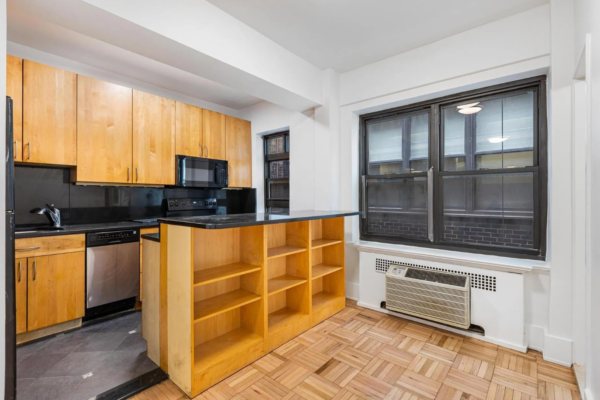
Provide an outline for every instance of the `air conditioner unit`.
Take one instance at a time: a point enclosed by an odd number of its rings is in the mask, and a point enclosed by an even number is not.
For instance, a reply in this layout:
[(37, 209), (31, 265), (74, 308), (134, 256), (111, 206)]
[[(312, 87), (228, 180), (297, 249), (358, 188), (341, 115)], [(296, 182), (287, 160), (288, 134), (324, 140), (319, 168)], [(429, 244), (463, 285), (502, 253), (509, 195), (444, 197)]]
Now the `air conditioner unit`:
[(391, 264), (386, 275), (386, 308), (390, 310), (437, 322), (465, 329), (470, 328), (470, 276), (432, 271)]

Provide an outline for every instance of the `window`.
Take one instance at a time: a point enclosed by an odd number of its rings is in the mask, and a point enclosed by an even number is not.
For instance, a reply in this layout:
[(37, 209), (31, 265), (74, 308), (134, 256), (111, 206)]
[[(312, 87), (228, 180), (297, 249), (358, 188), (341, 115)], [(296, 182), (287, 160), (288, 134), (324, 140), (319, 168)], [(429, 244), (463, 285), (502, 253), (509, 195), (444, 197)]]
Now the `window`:
[(547, 191), (545, 76), (451, 96), (400, 108), (361, 116), (361, 207), (365, 214), (361, 220), (361, 239), (483, 253), (537, 258), (545, 256)]
[(283, 132), (264, 136), (265, 172), (265, 211), (271, 213), (278, 213), (285, 214), (289, 213), (289, 167), (290, 163), (289, 156), (289, 132)]

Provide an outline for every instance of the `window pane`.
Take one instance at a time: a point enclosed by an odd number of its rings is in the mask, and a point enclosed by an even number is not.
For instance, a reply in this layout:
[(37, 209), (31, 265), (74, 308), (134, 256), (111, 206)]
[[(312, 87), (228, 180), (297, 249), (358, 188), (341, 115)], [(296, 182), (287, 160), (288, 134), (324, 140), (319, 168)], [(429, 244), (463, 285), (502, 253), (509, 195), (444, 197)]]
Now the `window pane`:
[(269, 182), (268, 185), (269, 200), (289, 200), (289, 182)]
[(515, 174), (504, 174), (443, 177), (444, 211), (443, 221), (444, 225), (443, 240), (447, 242), (488, 245), (517, 248), (533, 248), (533, 186), (534, 180), (533, 173), (519, 173)]
[(461, 114), (458, 108), (467, 104), (443, 108), (444, 132), (444, 170), (449, 171), (514, 168), (533, 166), (534, 114), (534, 91), (520, 94), (479, 102), (472, 100), (468, 101), (481, 109), (471, 114)]
[(419, 115), (413, 116), (410, 119), (410, 157), (411, 161), (410, 166), (411, 172), (426, 172), (428, 168), (428, 161), (429, 125), (429, 114), (423, 114)]
[(395, 119), (367, 124), (367, 130), (369, 154), (369, 175), (395, 174), (402, 173), (402, 147), (403, 119), (398, 118)]
[(269, 162), (269, 178), (273, 179), (284, 178), (289, 178), (289, 160), (284, 160), (278, 161)]
[(367, 230), (369, 234), (427, 240), (427, 179), (423, 177), (401, 179), (367, 179)]
[(377, 175), (396, 174), (416, 172), (426, 172), (428, 168), (429, 140), (429, 113), (397, 118), (389, 120), (372, 122), (367, 125), (368, 151), (369, 167), (368, 165), (368, 175)]

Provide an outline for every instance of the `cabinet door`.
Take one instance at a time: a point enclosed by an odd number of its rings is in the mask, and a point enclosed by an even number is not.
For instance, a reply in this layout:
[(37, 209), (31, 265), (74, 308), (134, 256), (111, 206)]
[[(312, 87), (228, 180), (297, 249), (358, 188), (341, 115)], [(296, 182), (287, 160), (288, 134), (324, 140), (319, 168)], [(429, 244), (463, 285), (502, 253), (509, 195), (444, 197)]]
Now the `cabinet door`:
[(252, 187), (252, 165), (251, 126), (251, 122), (228, 116), (226, 118), (226, 151), (229, 173), (229, 187)]
[(7, 76), (6, 95), (11, 97), (13, 101), (13, 131), (14, 161), (22, 161), (23, 109), (23, 60), (13, 56), (7, 55)]
[(202, 141), (202, 125), (203, 113), (201, 108), (176, 101), (176, 154), (189, 156), (202, 157), (203, 146)]
[(203, 110), (204, 116), (204, 125), (203, 140), (205, 148), (204, 157), (209, 158), (226, 160), (226, 145), (225, 122), (225, 115), (215, 112), (207, 110)]
[(16, 259), (15, 268), (15, 289), (16, 311), (16, 333), (19, 334), (27, 331), (27, 268), (28, 270), (27, 259)]
[(23, 162), (47, 164), (68, 165), (72, 166), (76, 164), (76, 74), (67, 71), (30, 61), (24, 59), (23, 96)]
[(126, 183), (132, 182), (132, 89), (88, 77), (78, 75), (77, 80), (77, 162), (76, 181), (81, 182)]
[(28, 259), (28, 285), (27, 326), (29, 331), (35, 330), (67, 321), (83, 317), (85, 310), (85, 252), (80, 252), (38, 257)]
[(134, 90), (133, 95), (133, 151), (134, 183), (144, 184), (165, 185), (175, 184), (175, 101), (158, 96)]

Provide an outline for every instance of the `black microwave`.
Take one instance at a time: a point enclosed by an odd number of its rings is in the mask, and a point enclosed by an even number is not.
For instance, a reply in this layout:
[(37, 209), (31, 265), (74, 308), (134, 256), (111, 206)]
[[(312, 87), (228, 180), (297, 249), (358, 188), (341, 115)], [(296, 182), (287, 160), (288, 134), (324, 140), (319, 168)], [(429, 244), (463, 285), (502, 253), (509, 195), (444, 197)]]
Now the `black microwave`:
[(228, 186), (228, 162), (224, 160), (220, 160), (178, 155), (176, 155), (176, 186), (183, 187), (212, 188), (223, 188)]

